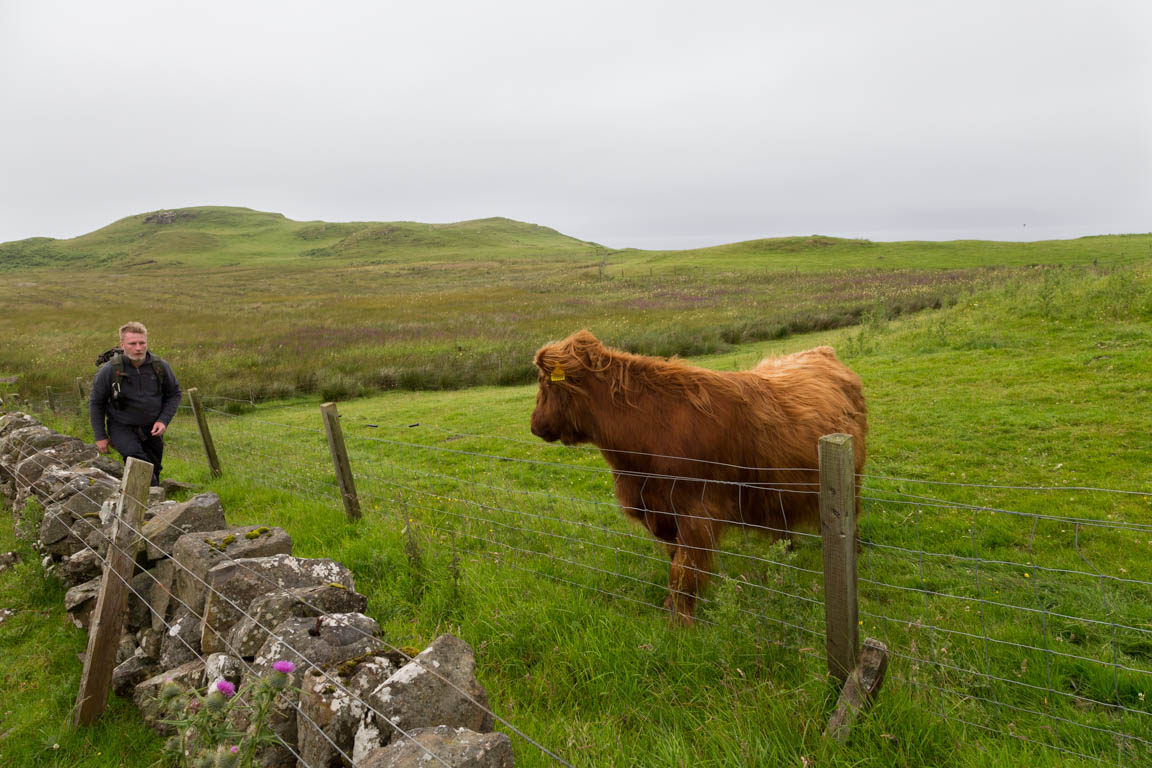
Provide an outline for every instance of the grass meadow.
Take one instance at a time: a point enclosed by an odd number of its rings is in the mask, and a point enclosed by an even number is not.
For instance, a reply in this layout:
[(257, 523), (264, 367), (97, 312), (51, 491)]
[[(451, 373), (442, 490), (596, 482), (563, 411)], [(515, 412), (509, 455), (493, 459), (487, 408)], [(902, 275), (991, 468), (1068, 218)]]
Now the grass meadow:
[(130, 318), (147, 319), (154, 351), (179, 363), (179, 376), (218, 396), (259, 401), (303, 395), (340, 399), (387, 390), (454, 390), (472, 386), (524, 384), (534, 381), (530, 358), (539, 345), (588, 325), (610, 344), (644, 354), (702, 356), (801, 333), (858, 325), (865, 317), (880, 321), (957, 303), (967, 294), (1049, 267), (1097, 264), (1106, 270), (1152, 257), (1152, 235), (1102, 236), (1044, 243), (930, 242), (879, 243), (814, 236), (760, 240), (689, 251), (615, 251), (544, 228), (499, 218), (456, 224), (298, 222), (248, 209), (202, 208), (133, 216), (74, 240), (33, 239), (0, 245), (0, 377), (20, 376), (19, 390), (42, 397), (46, 387), (69, 393), (77, 376), (91, 376), (96, 355), (115, 344), (115, 329)]
[[(206, 392), (224, 476), (211, 479), (186, 409), (170, 428), (165, 474), (220, 493), (231, 524), (281, 525), (292, 534), (297, 555), (333, 557), (351, 568), (389, 644), (421, 647), (448, 630), (472, 643), (495, 713), (575, 766), (977, 766), (1152, 765), (1152, 392), (1152, 263), (1148, 236), (1093, 238), (1058, 244), (878, 244), (810, 237), (726, 247), (692, 255), (612, 252), (587, 242), (546, 253), (528, 246), (516, 259), (448, 263), (452, 246), (427, 241), (422, 264), (366, 251), (364, 229), (319, 229), (306, 244), (330, 269), (278, 262), (273, 248), (252, 265), (223, 266), (229, 256), (111, 255), (100, 270), (67, 273), (29, 262), (5, 276), (47, 287), (57, 314), (85, 330), (73, 333), (4, 280), (0, 293), (18, 309), (0, 316), (21, 351), (0, 361), (32, 393), (89, 372), (72, 359), (150, 303), (125, 294), (109, 309), (75, 295), (83, 282), (137, 274), (116, 267), (145, 257), (172, 306), (148, 311), (156, 349), (173, 361), (184, 384)], [(859, 558), (861, 636), (882, 639), (893, 651), (887, 680), (876, 705), (842, 747), (821, 737), (838, 692), (825, 676), (820, 543), (798, 535), (790, 547), (730, 530), (695, 628), (673, 629), (660, 609), (668, 574), (664, 551), (618, 513), (604, 463), (595, 450), (544, 445), (527, 428), (536, 388), (517, 384), (535, 346), (579, 327), (638, 351), (684, 354), (713, 369), (747, 368), (763, 356), (830, 343), (864, 381), (871, 424)], [(161, 747), (122, 701), (90, 732), (68, 730), (85, 637), (64, 618), (61, 587), (39, 575), (36, 557), (7, 528), (0, 535), (0, 549), (21, 548), (26, 562), (0, 575), (0, 607), (15, 611), (0, 624), (6, 702), (0, 706), (0, 765), (104, 766), (112, 753), (126, 766), (148, 766)], [(317, 405), (337, 399), (365, 518), (350, 524), (341, 508)], [(513, 733), (518, 766), (551, 764), (534, 746)], [(64, 398), (58, 428), (91, 438)], [(300, 348), (270, 352), (271, 338)]]

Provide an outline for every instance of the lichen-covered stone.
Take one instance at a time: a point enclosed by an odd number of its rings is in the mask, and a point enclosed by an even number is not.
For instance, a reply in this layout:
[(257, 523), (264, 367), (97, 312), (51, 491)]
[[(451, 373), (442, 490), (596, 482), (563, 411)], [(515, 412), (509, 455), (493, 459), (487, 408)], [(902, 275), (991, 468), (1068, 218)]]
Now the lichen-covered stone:
[(247, 612), (233, 627), (229, 634), (228, 645), (236, 653), (245, 657), (254, 656), (267, 639), (267, 628), (276, 627), (289, 618), (315, 617), (326, 614), (343, 613), (361, 613), (367, 608), (367, 598), (338, 584), (321, 585), (274, 591), (256, 598), (250, 605)]
[(84, 549), (64, 559), (59, 568), (58, 572), (67, 587), (72, 587), (100, 576), (102, 571), (102, 562), (93, 550)]
[(119, 462), (107, 455), (97, 455), (96, 457), (84, 460), (73, 465), (73, 469), (80, 469), (93, 468), (101, 471), (118, 480), (122, 479), (123, 475), (123, 465)]
[(118, 488), (119, 481), (104, 471), (94, 468), (77, 469), (73, 468), (62, 469), (54, 468), (46, 471), (37, 484), (37, 492), (45, 501), (46, 505), (64, 502), (77, 493), (86, 493), (93, 485), (100, 484), (113, 489)]
[(281, 528), (269, 528), (261, 526), (266, 533), (249, 539), (247, 533), (257, 530), (257, 525), (220, 530), (200, 531), (183, 535), (175, 543), (172, 550), (172, 558), (177, 564), (173, 588), (175, 597), (197, 611), (201, 611), (208, 589), (206, 585), (208, 573), (214, 566), (225, 561), (269, 556), (277, 554), (290, 554), (292, 549), (291, 537)]
[(302, 677), (300, 700), (300, 713), (297, 724), (297, 750), (304, 765), (340, 765), (341, 754), (351, 757), (355, 750), (355, 736), (367, 711), (364, 700), (368, 693), (376, 688), (398, 669), (394, 659), (386, 655), (371, 655), (343, 663), (326, 671), (339, 685), (314, 670), (308, 670)]
[(26, 427), (40, 425), (39, 421), (34, 416), (19, 412), (6, 413), (0, 416), (0, 438), (5, 437), (13, 431)]
[[(269, 720), (270, 728), (290, 744), (296, 744), (298, 731), (297, 710), (291, 705), (297, 702), (299, 694), (297, 690), (310, 672), (319, 667), (335, 678), (330, 670), (346, 661), (383, 653), (383, 643), (374, 636), (380, 630), (375, 621), (360, 614), (336, 614), (323, 617), (318, 629), (315, 618), (292, 618), (274, 628), (273, 633), (255, 657), (249, 677), (256, 676), (266, 677), (274, 673), (275, 661), (285, 660), (295, 664), (295, 669), (289, 676), (288, 684), (290, 689), (283, 695), (290, 703), (276, 712)], [(287, 761), (290, 753), (282, 748), (269, 748), (261, 759), (276, 764)]]
[(387, 746), (375, 750), (356, 762), (357, 768), (425, 768), (431, 765), (446, 765), (452, 768), (513, 768), (514, 758), (510, 737), (501, 733), (477, 733), (465, 728), (455, 728), (445, 725), (432, 728), (421, 728), (408, 731), (409, 738), (403, 738)]
[(113, 671), (111, 684), (114, 692), (118, 695), (124, 697), (130, 696), (135, 686), (157, 673), (158, 669), (154, 661), (150, 661), (141, 655), (134, 655), (117, 664)]
[(68, 512), (75, 520), (94, 513), (98, 515), (103, 505), (117, 495), (119, 488), (115, 481), (100, 479), (93, 475), (93, 481), (61, 502), (51, 505)]
[(358, 743), (370, 743), (373, 735), (384, 743), (393, 736), (394, 726), (406, 730), (444, 725), (482, 732), (492, 731), (493, 717), (489, 710), (487, 692), (474, 677), (475, 659), (471, 648), (465, 641), (445, 633), (368, 695), (367, 701), (375, 711), (368, 712), (361, 724), (362, 733), (357, 736)]
[[(47, 553), (59, 557), (70, 556), (83, 548), (82, 539), (78, 538), (73, 536), (71, 528), (75, 520), (71, 512), (65, 509), (60, 505), (55, 505), (46, 509), (40, 523), (39, 536), (40, 548)], [(77, 541), (71, 541), (74, 537)]]
[(214, 653), (207, 656), (205, 660), (205, 683), (210, 690), (217, 682), (225, 680), (239, 687), (247, 670), (245, 663), (240, 658), (224, 653)]
[(172, 553), (173, 546), (180, 537), (192, 531), (212, 531), (222, 529), (227, 525), (219, 497), (213, 492), (197, 495), (186, 502), (176, 504), (163, 510), (145, 524), (142, 532), (146, 542), (148, 560), (157, 560)]
[(204, 619), (201, 646), (205, 652), (228, 651), (227, 640), (233, 626), (239, 621), (255, 599), (278, 587), (282, 589), (319, 585), (336, 582), (354, 591), (354, 582), (351, 572), (342, 565), (330, 559), (307, 559), (281, 554), (265, 557), (230, 560), (216, 565), (209, 572), (206, 580), (211, 588), (204, 602)]
[(162, 637), (160, 656), (160, 667), (165, 668), (174, 668), (202, 655), (199, 648), (200, 627), (201, 619), (187, 608), (180, 605), (176, 610), (167, 630)]
[(43, 495), (43, 489), (37, 487), (36, 483), (46, 471), (51, 469), (58, 470), (67, 470), (66, 465), (52, 457), (46, 452), (39, 452), (28, 456), (15, 465), (12, 474), (17, 484), (23, 488), (30, 488), (36, 496)]
[(13, 467), (26, 457), (54, 445), (75, 439), (57, 433), (45, 426), (37, 424), (14, 429), (0, 439), (0, 460), (9, 467)]
[(91, 614), (95, 606), (101, 584), (102, 578), (98, 576), (68, 590), (65, 595), (65, 607), (75, 625), (82, 628), (87, 629), (90, 622)]

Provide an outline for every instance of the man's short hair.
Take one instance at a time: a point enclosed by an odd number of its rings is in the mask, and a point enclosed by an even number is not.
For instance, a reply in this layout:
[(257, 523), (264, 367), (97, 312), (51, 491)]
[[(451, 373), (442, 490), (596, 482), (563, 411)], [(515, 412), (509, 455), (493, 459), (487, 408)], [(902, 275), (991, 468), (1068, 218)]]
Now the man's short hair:
[(145, 326), (141, 323), (133, 321), (134, 322), (129, 322), (120, 327), (119, 332), (119, 337), (122, 341), (126, 333), (134, 333), (147, 335), (148, 332)]

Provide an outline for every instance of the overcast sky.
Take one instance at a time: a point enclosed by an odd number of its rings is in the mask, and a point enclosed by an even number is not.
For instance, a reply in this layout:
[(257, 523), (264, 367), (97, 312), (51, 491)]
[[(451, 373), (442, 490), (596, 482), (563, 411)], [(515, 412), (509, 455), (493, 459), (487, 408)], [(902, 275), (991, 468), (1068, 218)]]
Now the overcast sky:
[(684, 248), (760, 237), (816, 233), (877, 239), (1035, 239), (1152, 230), (1152, 0), (957, 0), (604, 2), (375, 0), (326, 2), (0, 0), (0, 242), (34, 236), (72, 237), (133, 213), (195, 205), (235, 205), (282, 213), (294, 219), (450, 222), (498, 215), (535, 223), (612, 247)]

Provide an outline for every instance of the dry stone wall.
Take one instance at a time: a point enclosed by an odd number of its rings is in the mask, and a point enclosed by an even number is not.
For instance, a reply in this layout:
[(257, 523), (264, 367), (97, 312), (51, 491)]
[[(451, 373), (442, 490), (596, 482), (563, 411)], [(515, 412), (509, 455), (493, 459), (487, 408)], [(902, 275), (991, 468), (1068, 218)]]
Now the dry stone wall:
[[(486, 690), (476, 681), (474, 651), (461, 639), (445, 634), (412, 659), (380, 640), (378, 624), (364, 613), (368, 599), (357, 593), (352, 572), (335, 560), (293, 557), (291, 536), (281, 528), (265, 526), (229, 527), (219, 496), (208, 491), (179, 502), (164, 499), (172, 490), (193, 491), (190, 486), (168, 481), (152, 491), (138, 538), (138, 554), (112, 683), (115, 694), (134, 699), (144, 717), (159, 733), (167, 732), (156, 696), (167, 679), (191, 688), (207, 689), (223, 678), (237, 685), (268, 673), (277, 659), (295, 663), (290, 700), (271, 722), (285, 744), (262, 754), (263, 765), (287, 768), (326, 768), (351, 765), (394, 768), (434, 765), (504, 768), (514, 765), (509, 737), (495, 732)], [(0, 415), (0, 496), (11, 509), (17, 533), (33, 540), (45, 569), (68, 585), (65, 604), (73, 623), (87, 630), (100, 588), (122, 472), (121, 465), (76, 438), (58, 434), (23, 412)]]

